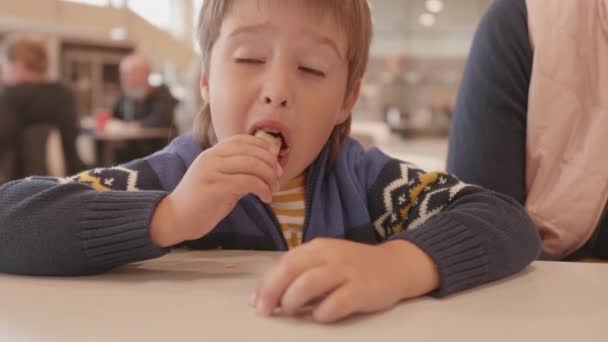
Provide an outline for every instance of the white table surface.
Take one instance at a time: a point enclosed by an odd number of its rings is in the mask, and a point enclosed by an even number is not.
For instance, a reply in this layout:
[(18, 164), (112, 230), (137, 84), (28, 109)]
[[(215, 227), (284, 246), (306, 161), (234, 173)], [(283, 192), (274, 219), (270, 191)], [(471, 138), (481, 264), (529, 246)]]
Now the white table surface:
[(355, 317), (334, 325), (322, 325), (312, 322), (309, 317), (293, 318), (282, 317), (269, 319), (258, 317), (247, 304), (249, 295), (260, 275), (279, 258), (279, 253), (239, 251), (197, 252), (173, 252), (162, 258), (127, 266), (105, 275), (75, 278), (40, 278), (0, 275), (0, 341), (297, 341), (318, 342), (325, 341), (542, 341), (608, 341), (608, 264), (561, 263), (535, 262), (522, 273), (508, 279), (442, 299), (424, 298), (402, 303), (392, 310), (381, 314)]

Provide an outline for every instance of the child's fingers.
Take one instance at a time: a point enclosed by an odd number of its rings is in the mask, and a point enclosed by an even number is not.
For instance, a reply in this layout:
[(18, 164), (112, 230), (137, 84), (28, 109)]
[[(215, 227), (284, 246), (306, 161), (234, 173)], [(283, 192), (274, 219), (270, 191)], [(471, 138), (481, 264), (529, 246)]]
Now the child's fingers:
[(262, 180), (257, 176), (241, 174), (231, 175), (230, 180), (226, 182), (232, 191), (231, 192), (235, 198), (237, 200), (250, 193), (259, 197), (264, 202), (269, 204), (272, 200), (272, 189)]
[(302, 253), (294, 253), (297, 249), (287, 253), (278, 264), (265, 274), (259, 284), (256, 291), (256, 310), (259, 314), (269, 316), (279, 304), (281, 298), (288, 287), (299, 275), (310, 269), (323, 265), (324, 261), (316, 255), (308, 253), (307, 256)]
[(276, 144), (267, 140), (259, 138), (254, 136), (246, 135), (237, 135), (227, 139), (215, 146), (218, 147), (222, 146), (221, 153), (228, 153), (232, 154), (237, 153), (242, 153), (244, 152), (243, 148), (246, 146), (253, 147), (267, 151), (272, 152), (275, 158), (277, 157), (280, 147)]
[(216, 152), (217, 157), (224, 158), (234, 157), (239, 156), (251, 156), (257, 158), (261, 161), (272, 167), (276, 166), (278, 159), (277, 154), (273, 151), (256, 146), (250, 145), (242, 145), (233, 144), (231, 145), (223, 146), (217, 149)]
[(259, 159), (252, 156), (244, 155), (240, 156), (235, 156), (222, 159), (221, 164), (219, 166), (219, 170), (222, 174), (229, 175), (238, 175), (240, 174), (258, 177), (265, 182), (272, 191), (278, 191), (280, 187), (279, 182), (279, 175), (276, 168), (273, 166), (271, 167)]
[(312, 301), (325, 295), (333, 291), (343, 285), (347, 280), (344, 273), (328, 266), (323, 266), (307, 270), (298, 276), (289, 286), (281, 298), (281, 307), (286, 314), (291, 315), (295, 314), (301, 309), (306, 306)]
[(336, 321), (346, 317), (351, 314), (356, 313), (358, 309), (357, 304), (358, 297), (354, 286), (349, 283), (346, 283), (334, 291), (326, 298), (322, 301), (318, 307), (313, 310), (312, 316), (315, 321), (324, 323), (328, 323)]

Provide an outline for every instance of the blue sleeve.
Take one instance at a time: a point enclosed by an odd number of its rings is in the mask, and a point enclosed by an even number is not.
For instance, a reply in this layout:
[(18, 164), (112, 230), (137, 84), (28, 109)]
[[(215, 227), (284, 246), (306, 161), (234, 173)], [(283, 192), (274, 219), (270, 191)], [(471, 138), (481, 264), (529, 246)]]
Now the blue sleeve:
[(527, 13), (525, 0), (495, 0), (481, 21), (476, 33), (464, 74), (451, 127), (447, 166), (448, 172), (457, 176), (465, 182), (479, 185), (511, 196), (521, 203), (525, 202), (525, 167), (526, 125), (528, 92), (531, 74), (533, 53), (529, 39), (527, 24)]
[(464, 183), (452, 175), (441, 172), (426, 172), (408, 163), (393, 159), (386, 163), (370, 190), (368, 196), (370, 215), (379, 240), (402, 239), (410, 241), (431, 257), (437, 266), (441, 281), (439, 289), (432, 294), (436, 296), (444, 296), (508, 276), (520, 271), (539, 256), (541, 248), (540, 237), (532, 221), (522, 206), (509, 196)]
[(164, 150), (143, 159), (138, 159), (116, 167), (92, 169), (67, 178), (43, 177), (31, 177), (0, 185), (0, 272), (33, 275), (81, 275), (105, 272), (119, 266), (164, 255), (168, 250), (156, 246), (151, 240), (149, 234), (150, 221), (158, 204), (175, 186), (201, 150), (193, 140), (191, 134), (175, 138)]
[(0, 187), (0, 272), (30, 275), (59, 275), (70, 276), (101, 273), (125, 264), (157, 257), (168, 251), (158, 247), (149, 238), (149, 224), (158, 202), (168, 193), (162, 190), (156, 175), (145, 160), (137, 160), (119, 167), (93, 169), (68, 178), (32, 177), (7, 183)]

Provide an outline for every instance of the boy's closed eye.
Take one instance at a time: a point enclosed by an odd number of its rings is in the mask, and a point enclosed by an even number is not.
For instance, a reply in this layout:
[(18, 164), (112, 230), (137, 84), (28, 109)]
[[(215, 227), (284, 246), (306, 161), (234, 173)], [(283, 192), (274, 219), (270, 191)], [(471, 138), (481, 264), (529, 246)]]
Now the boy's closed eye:
[(331, 70), (329, 60), (321, 55), (315, 53), (313, 54), (306, 54), (297, 62), (298, 70), (311, 75), (316, 76), (323, 78), (327, 76), (327, 71)]
[(299, 66), (298, 69), (304, 72), (312, 75), (321, 77), (325, 77), (326, 75), (324, 72), (317, 69), (312, 68), (304, 66)]
[(265, 62), (264, 60), (252, 58), (235, 58), (235, 60), (237, 63), (254, 64), (264, 64)]
[[(298, 69), (303, 72), (316, 76), (320, 77), (324, 77), (326, 76), (325, 72), (322, 71), (311, 67), (303, 66), (299, 66)], [(266, 62), (265, 61), (261, 59), (249, 58), (235, 58), (236, 63), (249, 64), (263, 64)]]

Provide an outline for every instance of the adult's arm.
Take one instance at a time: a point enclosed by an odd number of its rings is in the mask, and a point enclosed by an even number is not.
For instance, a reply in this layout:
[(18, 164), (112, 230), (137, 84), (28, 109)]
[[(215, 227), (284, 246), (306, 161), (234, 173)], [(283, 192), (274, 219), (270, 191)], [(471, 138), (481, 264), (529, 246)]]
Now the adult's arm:
[(528, 95), (533, 55), (528, 32), (525, 0), (495, 0), (481, 21), (475, 36), (461, 85), (451, 128), (447, 165), (448, 172), (457, 176), (465, 182), (479, 185), (511, 196), (523, 204), (526, 198), (525, 187), (526, 126)]

